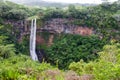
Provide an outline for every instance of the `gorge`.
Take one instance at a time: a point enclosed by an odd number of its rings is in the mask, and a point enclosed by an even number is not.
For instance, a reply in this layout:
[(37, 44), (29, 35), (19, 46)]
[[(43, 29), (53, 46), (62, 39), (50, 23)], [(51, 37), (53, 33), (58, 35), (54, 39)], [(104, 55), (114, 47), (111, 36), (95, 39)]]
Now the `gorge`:
[[(72, 24), (72, 23), (74, 20), (75, 19), (69, 20), (71, 19), (54, 18), (54, 19), (44, 21), (44, 24), (43, 25), (39, 25), (38, 21), (35, 20), (37, 19), (32, 19), (32, 21), (30, 20), (12, 21), (6, 21), (6, 24), (11, 24), (13, 26), (13, 30), (17, 38), (19, 43), (23, 42), (25, 37), (26, 38), (30, 41), (29, 44), (30, 42), (30, 47), (28, 47), (30, 50), (30, 55), (33, 60), (42, 62), (44, 57), (45, 57), (45, 55), (44, 51), (41, 47), (38, 49), (36, 49), (38, 45), (39, 46), (46, 46), (50, 47), (50, 46), (55, 43), (54, 42), (57, 35), (58, 38), (58, 35), (66, 34), (79, 35), (85, 36), (89, 36), (93, 34), (94, 34), (94, 29), (91, 27), (84, 26), (80, 26)], [(30, 37), (27, 38), (27, 36), (29, 36), (30, 34)], [(19, 32), (16, 32), (17, 31)]]
[[(120, 18), (120, 6), (119, 1), (112, 3), (107, 3), (94, 6), (84, 6), (70, 5), (64, 8), (52, 7), (36, 7), (17, 4), (9, 1), (0, 0), (0, 80), (120, 80)], [(33, 2), (37, 3), (37, 0), (33, 0)]]

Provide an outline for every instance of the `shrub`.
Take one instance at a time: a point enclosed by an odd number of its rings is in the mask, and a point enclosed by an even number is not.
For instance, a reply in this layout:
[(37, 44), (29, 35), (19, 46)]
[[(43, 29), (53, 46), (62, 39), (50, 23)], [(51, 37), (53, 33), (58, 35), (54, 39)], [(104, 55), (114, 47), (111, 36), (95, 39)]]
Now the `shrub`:
[(15, 55), (15, 50), (14, 45), (10, 44), (8, 45), (0, 45), (0, 57), (4, 58), (8, 58)]
[(75, 62), (70, 64), (69, 68), (74, 71), (78, 73), (79, 75), (88, 74), (92, 74), (94, 76), (94, 80), (119, 80), (120, 78), (120, 44), (110, 44), (112, 45), (108, 45), (104, 46), (103, 51), (98, 53), (100, 57), (97, 61), (89, 62), (90, 63), (83, 62), (79, 62), (75, 63)]
[(44, 62), (42, 63), (35, 62), (31, 60), (28, 56), (20, 55), (16, 55), (18, 56), (14, 56), (7, 59), (3, 59), (5, 60), (0, 61), (0, 66), (1, 64), (0, 69), (0, 80), (16, 80), (20, 79), (25, 80), (36, 80), (38, 76), (39, 77), (45, 70), (52, 69), (53, 69), (52, 65), (51, 67), (50, 64)]

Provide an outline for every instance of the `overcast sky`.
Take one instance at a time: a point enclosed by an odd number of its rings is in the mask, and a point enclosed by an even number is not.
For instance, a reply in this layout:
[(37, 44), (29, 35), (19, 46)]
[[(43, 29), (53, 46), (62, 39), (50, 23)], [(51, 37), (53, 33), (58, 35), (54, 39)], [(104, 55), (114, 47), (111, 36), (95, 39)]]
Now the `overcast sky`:
[[(82, 3), (82, 4), (86, 3), (90, 3), (91, 5), (91, 3), (98, 4), (102, 3), (102, 0), (8, 0), (11, 1), (21, 3), (29, 2), (30, 1), (35, 1), (33, 2), (38, 1), (44, 1), (51, 2), (55, 2), (68, 3)], [(113, 2), (118, 0), (107, 0), (111, 2)]]
[[(94, 3), (98, 4), (102, 3), (102, 0), (43, 0), (43, 1), (56, 2), (71, 3)], [(111, 2), (118, 1), (116, 0), (108, 0)]]

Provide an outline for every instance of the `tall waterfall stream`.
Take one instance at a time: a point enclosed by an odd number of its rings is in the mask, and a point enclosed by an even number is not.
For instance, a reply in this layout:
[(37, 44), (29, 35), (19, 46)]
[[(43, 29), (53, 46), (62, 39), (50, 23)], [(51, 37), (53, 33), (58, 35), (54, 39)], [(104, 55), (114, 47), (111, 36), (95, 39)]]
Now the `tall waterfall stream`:
[(31, 22), (31, 27), (30, 40), (30, 54), (31, 58), (35, 61), (38, 61), (38, 58), (36, 52), (36, 19), (33, 20), (33, 18)]

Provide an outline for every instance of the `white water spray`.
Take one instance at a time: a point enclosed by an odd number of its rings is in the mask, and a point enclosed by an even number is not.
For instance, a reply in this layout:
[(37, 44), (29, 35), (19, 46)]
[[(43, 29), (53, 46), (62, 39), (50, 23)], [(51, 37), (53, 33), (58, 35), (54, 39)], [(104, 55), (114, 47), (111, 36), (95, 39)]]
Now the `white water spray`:
[(30, 53), (31, 57), (34, 61), (38, 61), (38, 58), (36, 52), (36, 18), (34, 21), (33, 18), (31, 24), (31, 28), (30, 41)]

